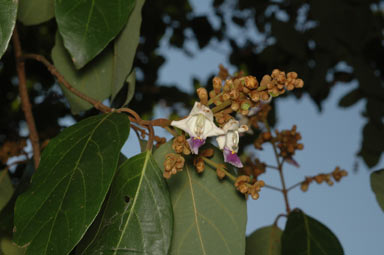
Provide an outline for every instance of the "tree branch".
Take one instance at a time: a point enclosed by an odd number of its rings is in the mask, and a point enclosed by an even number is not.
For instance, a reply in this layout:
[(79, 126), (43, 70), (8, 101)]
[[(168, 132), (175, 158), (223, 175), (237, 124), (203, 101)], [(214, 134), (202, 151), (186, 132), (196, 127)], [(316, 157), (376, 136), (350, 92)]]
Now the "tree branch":
[(23, 110), (28, 127), (29, 131), (29, 137), (31, 141), (34, 157), (34, 164), (36, 170), (39, 164), (40, 158), (40, 151), (39, 138), (35, 123), (34, 117), (32, 111), (32, 107), (29, 98), (26, 82), (25, 66), (24, 61), (20, 58), (22, 55), (22, 50), (18, 33), (17, 29), (15, 26), (12, 39), (14, 48), (14, 52), (16, 63), (16, 67), (19, 83), (19, 93), (21, 100), (22, 110)]

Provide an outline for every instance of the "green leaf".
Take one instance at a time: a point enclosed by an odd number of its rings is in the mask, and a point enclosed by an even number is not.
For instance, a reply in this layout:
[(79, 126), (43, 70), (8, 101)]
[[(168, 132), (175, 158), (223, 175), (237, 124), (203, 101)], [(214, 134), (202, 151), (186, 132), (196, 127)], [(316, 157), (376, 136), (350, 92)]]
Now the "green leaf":
[(17, 18), (19, 21), (25, 25), (36, 25), (47, 21), (54, 17), (54, 0), (19, 0), (19, 8)]
[(95, 235), (90, 243), (80, 254), (123, 254), (127, 253), (150, 254), (167, 254), (171, 243), (172, 229), (173, 225), (172, 208), (167, 185), (156, 163), (153, 159), (151, 151), (146, 151), (126, 161), (119, 169), (112, 186), (105, 210), (102, 216), (101, 225), (98, 226), (96, 235), (90, 231), (90, 235)]
[(111, 0), (107, 1), (101, 0), (85, 0), (81, 1), (75, 0), (55, 0), (55, 14), (59, 31), (63, 38), (65, 47), (71, 54), (73, 62), (77, 69), (81, 68), (101, 52), (107, 45), (122, 29), (126, 24), (135, 4), (135, 0)]
[(7, 255), (23, 255), (25, 252), (25, 248), (21, 248), (19, 247), (15, 244), (8, 238), (5, 237), (0, 240), (0, 254)]
[(290, 254), (313, 255), (323, 255), (334, 254), (340, 255), (344, 254), (342, 246), (336, 236), (324, 225), (301, 211), (297, 209), (290, 213), (282, 237), (282, 254)]
[(356, 103), (361, 99), (363, 98), (363, 95), (359, 89), (354, 89), (345, 95), (341, 98), (338, 104), (341, 107), (349, 107)]
[(10, 178), (7, 170), (4, 170), (0, 171), (0, 211), (4, 208), (12, 196), (14, 189)]
[(50, 254), (68, 254), (80, 240), (98, 213), (104, 200), (116, 170), (121, 148), (129, 135), (129, 121), (127, 116), (123, 114), (109, 113), (88, 118), (66, 129), (50, 142), (43, 152), (39, 168), (34, 173), (29, 189), (17, 199), (15, 209), (15, 226), (14, 241), (21, 246), (27, 246), (27, 254), (37, 254), (41, 255)]
[[(132, 83), (134, 87), (134, 83), (131, 79), (135, 79), (135, 74), (131, 72), (134, 59), (139, 41), (141, 24), (142, 20), (141, 11), (144, 4), (145, 0), (137, 0), (136, 4), (131, 15), (130, 16), (127, 24), (117, 38), (114, 44), (114, 77), (112, 91), (112, 101), (122, 87), (125, 81), (130, 82), (128, 96), (133, 95), (133, 93), (129, 93), (131, 91)], [(130, 77), (127, 76), (131, 73)], [(127, 103), (130, 101), (131, 97)]]
[(283, 232), (277, 226), (271, 225), (272, 226), (267, 226), (259, 229), (254, 232), (249, 236), (247, 237), (246, 242), (246, 255), (281, 255), (281, 236)]
[(14, 0), (0, 0), (0, 58), (1, 58), (7, 48), (8, 45), (11, 38), (16, 21), (16, 20), (18, 1)]
[[(90, 63), (85, 67), (78, 71), (72, 62), (71, 57), (64, 46), (62, 38), (58, 33), (56, 36), (56, 42), (52, 52), (52, 57), (54, 64), (58, 70), (72, 86), (80, 91), (84, 94), (101, 102), (111, 96), (113, 100), (126, 81), (128, 84), (128, 91), (123, 105), (125, 105), (132, 99), (135, 89), (135, 72), (131, 69), (139, 40), (141, 20), (141, 10), (144, 0), (140, 0), (135, 7), (133, 12), (121, 34), (117, 38), (112, 48), (112, 47), (106, 49)], [(81, 99), (69, 91), (62, 85), (61, 86), (71, 106), (72, 113), (76, 114), (82, 111), (90, 109), (92, 105)]]
[[(73, 64), (69, 55), (64, 47), (61, 36), (57, 33), (56, 38), (56, 42), (52, 52), (52, 57), (54, 64), (58, 70), (72, 86), (82, 92), (82, 93), (99, 101), (103, 101), (111, 95), (111, 89), (113, 77), (113, 55), (111, 49), (107, 49), (82, 70), (77, 70)], [(62, 85), (61, 86), (65, 95), (70, 104), (73, 115), (80, 112), (91, 108), (93, 106), (72, 93)]]
[[(221, 181), (217, 178), (215, 170), (207, 165), (203, 174), (198, 174), (189, 159), (185, 163), (184, 170), (171, 177), (168, 183), (170, 191), (174, 215), (174, 226), (172, 244), (170, 254), (176, 254), (180, 255), (187, 254), (244, 254), (245, 250), (245, 231), (247, 218), (246, 213), (246, 200), (235, 189), (232, 183), (228, 180)], [(171, 146), (171, 141), (158, 148), (154, 154), (154, 158), (163, 171), (164, 168), (163, 163), (167, 153), (173, 152)], [(223, 163), (222, 153), (215, 148), (215, 156), (211, 159), (218, 163)]]
[(370, 177), (371, 187), (376, 196), (377, 201), (382, 210), (384, 211), (384, 169), (380, 169), (382, 170), (378, 170), (372, 173)]

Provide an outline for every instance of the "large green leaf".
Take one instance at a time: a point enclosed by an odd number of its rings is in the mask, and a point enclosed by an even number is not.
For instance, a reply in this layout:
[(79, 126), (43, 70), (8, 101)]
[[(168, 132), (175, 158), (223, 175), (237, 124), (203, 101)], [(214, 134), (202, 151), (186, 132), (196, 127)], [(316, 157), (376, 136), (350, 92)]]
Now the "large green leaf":
[(4, 170), (0, 171), (0, 212), (8, 202), (12, 196), (14, 190), (13, 187), (12, 183), (7, 170)]
[(81, 1), (75, 0), (55, 0), (55, 14), (61, 36), (63, 36), (65, 48), (70, 52), (73, 62), (77, 68), (81, 68), (102, 51), (107, 45), (121, 30), (126, 24), (135, 4), (135, 0), (85, 0)]
[(0, 0), (0, 58), (1, 58), (5, 51), (12, 35), (16, 20), (17, 12), (18, 1), (12, 0)]
[[(141, 11), (144, 4), (145, 0), (137, 0), (136, 4), (131, 15), (130, 16), (127, 24), (120, 34), (117, 38), (114, 44), (114, 78), (112, 86), (112, 99), (115, 97), (123, 85), (128, 76), (132, 70), (133, 61), (135, 56), (137, 47), (139, 42), (140, 34), (141, 22), (142, 20)], [(134, 75), (133, 73), (133, 78), (135, 78)]]
[[(206, 165), (205, 170), (203, 174), (198, 174), (191, 162), (187, 160), (183, 171), (171, 177), (169, 184), (174, 215), (174, 226), (172, 244), (170, 254), (176, 254), (180, 255), (187, 254), (244, 254), (245, 250), (245, 230), (247, 217), (246, 214), (246, 202), (243, 196), (239, 195), (231, 182), (227, 180), (221, 181), (218, 180), (215, 170)], [(153, 156), (162, 170), (166, 153), (172, 152), (171, 143), (168, 142), (157, 149)], [(223, 163), (222, 153), (215, 148), (215, 156), (211, 159), (218, 163)]]
[(371, 185), (372, 189), (376, 196), (377, 201), (382, 210), (384, 211), (384, 169), (380, 169), (382, 170), (378, 170), (372, 173), (370, 177)]
[(336, 236), (324, 225), (301, 211), (296, 209), (290, 213), (282, 237), (282, 254), (290, 254), (313, 255), (327, 255), (331, 254), (340, 255), (344, 254), (342, 246)]
[(17, 199), (15, 209), (15, 228), (14, 239), (16, 243), (22, 246), (27, 246), (27, 254), (37, 254), (41, 255), (50, 254), (68, 254), (80, 240), (96, 216), (100, 209), (116, 171), (119, 158), (120, 150), (129, 134), (129, 121), (127, 115), (111, 113), (96, 116), (86, 119), (66, 129), (50, 142), (42, 155), (40, 165), (33, 176), (29, 189)]
[(249, 236), (247, 237), (246, 242), (246, 255), (281, 255), (281, 237), (282, 233), (281, 229), (276, 226), (272, 225), (271, 226), (267, 226), (259, 229), (254, 232)]
[(25, 25), (36, 25), (47, 21), (54, 17), (54, 0), (19, 0), (19, 8), (18, 12), (17, 19)]
[[(88, 96), (93, 98), (99, 101), (103, 101), (111, 95), (111, 90), (113, 78), (113, 72), (114, 64), (112, 49), (107, 49), (82, 70), (76, 70), (67, 51), (65, 50), (61, 36), (57, 33), (56, 38), (56, 42), (52, 52), (52, 57), (54, 64), (58, 70), (72, 86)], [(92, 107), (93, 106), (75, 95), (62, 86), (65, 95), (71, 106), (72, 113), (76, 114)]]
[(167, 254), (170, 247), (171, 241), (173, 222), (171, 201), (169, 195), (166, 182), (163, 178), (159, 169), (153, 159), (151, 151), (146, 151), (126, 161), (119, 169), (112, 186), (111, 191), (102, 216), (101, 222), (98, 226), (96, 231), (90, 231), (89, 235), (93, 236), (90, 243), (80, 254), (124, 254), (128, 253), (149, 254)]

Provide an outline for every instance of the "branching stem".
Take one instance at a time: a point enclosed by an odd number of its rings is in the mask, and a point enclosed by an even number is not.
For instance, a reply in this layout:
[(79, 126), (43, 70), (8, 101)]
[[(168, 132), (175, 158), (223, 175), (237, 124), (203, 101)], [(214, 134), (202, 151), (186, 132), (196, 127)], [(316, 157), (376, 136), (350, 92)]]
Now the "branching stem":
[(29, 136), (32, 146), (34, 157), (33, 156), (35, 169), (37, 169), (39, 164), (40, 158), (40, 153), (39, 136), (36, 127), (31, 104), (28, 93), (26, 82), (25, 63), (20, 57), (22, 56), (22, 50), (18, 32), (17, 28), (15, 27), (12, 40), (13, 41), (14, 51), (16, 63), (16, 68), (18, 77), (19, 85), (19, 93), (21, 100), (22, 110), (23, 110), (28, 127), (29, 131)]

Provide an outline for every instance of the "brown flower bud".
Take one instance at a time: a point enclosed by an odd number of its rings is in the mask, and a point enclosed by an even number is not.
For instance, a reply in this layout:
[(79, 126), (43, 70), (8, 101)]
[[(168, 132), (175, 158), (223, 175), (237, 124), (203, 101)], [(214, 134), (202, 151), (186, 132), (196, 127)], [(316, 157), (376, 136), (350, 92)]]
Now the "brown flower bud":
[(197, 89), (197, 94), (199, 98), (201, 103), (205, 105), (207, 104), (208, 100), (208, 94), (206, 89), (201, 87)]
[(217, 168), (216, 171), (216, 173), (218, 177), (220, 180), (224, 178), (225, 178), (226, 175), (224, 171), (221, 170), (221, 168)]

